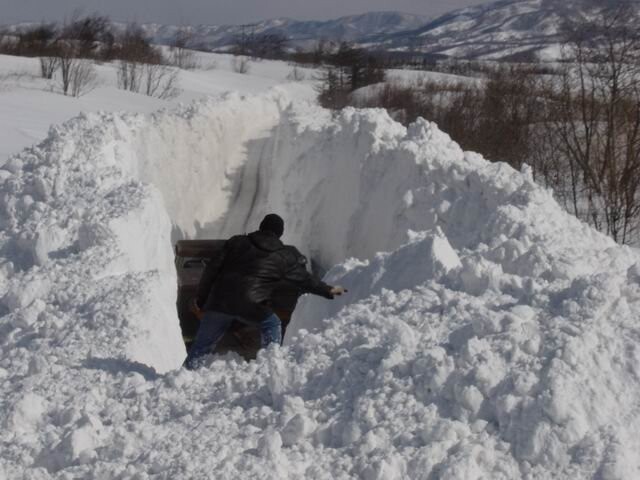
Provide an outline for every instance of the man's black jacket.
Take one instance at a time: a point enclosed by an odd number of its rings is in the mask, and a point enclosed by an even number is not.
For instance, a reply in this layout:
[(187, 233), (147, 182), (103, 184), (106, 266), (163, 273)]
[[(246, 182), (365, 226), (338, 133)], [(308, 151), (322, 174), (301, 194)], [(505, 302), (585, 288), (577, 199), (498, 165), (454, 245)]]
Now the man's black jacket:
[(272, 300), (275, 292), (285, 291), (296, 298), (303, 293), (311, 293), (333, 299), (331, 287), (308, 272), (305, 267), (306, 259), (295, 247), (285, 246), (276, 235), (269, 232), (258, 231), (247, 235), (239, 235), (227, 240), (223, 249), (211, 258), (200, 281), (196, 300), (199, 307), (204, 310), (211, 310), (239, 316), (250, 322), (259, 322), (273, 313)]

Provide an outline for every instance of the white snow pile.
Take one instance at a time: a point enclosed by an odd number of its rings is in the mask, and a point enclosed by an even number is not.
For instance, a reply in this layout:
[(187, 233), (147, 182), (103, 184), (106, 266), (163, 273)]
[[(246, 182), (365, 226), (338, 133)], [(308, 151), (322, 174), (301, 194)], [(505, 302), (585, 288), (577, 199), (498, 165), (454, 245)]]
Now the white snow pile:
[[(281, 90), (249, 97), (230, 95), (155, 114), (89, 114), (53, 128), (45, 142), (10, 158), (0, 169), (0, 298), (0, 479), (235, 479), (239, 478), (302, 479), (638, 479), (640, 471), (640, 254), (618, 245), (564, 213), (549, 193), (534, 183), (530, 175), (464, 152), (433, 124), (420, 120), (406, 130), (381, 111), (348, 109), (335, 116), (311, 104), (292, 104)], [(305, 297), (296, 313), (285, 348), (270, 348), (249, 364), (230, 354), (193, 373), (179, 368), (185, 354), (175, 310), (175, 276), (171, 240), (181, 236), (222, 237), (255, 228), (263, 213), (279, 211), (287, 221), (286, 241), (297, 244), (328, 272), (327, 281), (347, 286), (349, 294), (335, 301)]]

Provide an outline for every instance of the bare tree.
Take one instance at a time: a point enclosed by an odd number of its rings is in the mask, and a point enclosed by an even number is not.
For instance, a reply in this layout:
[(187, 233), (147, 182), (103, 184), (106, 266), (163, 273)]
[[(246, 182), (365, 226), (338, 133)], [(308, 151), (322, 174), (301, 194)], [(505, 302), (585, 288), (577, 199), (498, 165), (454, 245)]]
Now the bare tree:
[(231, 64), (232, 70), (236, 73), (245, 74), (249, 73), (250, 69), (250, 61), (249, 57), (242, 55), (234, 55), (231, 60)]
[(148, 41), (139, 27), (135, 24), (129, 24), (121, 36), (117, 40), (116, 55), (119, 60), (117, 72), (117, 78), (118, 88), (134, 92), (138, 92), (141, 88), (142, 62), (147, 61), (150, 56), (150, 46)]
[(601, 9), (597, 16), (567, 25), (568, 39), (566, 46), (567, 62), (553, 113), (553, 130), (559, 139), (558, 146), (567, 160), (573, 180), (572, 201), (574, 212), (621, 243), (630, 241), (640, 215), (640, 41), (639, 23), (636, 11), (623, 4), (611, 8)]
[(6, 43), (10, 49), (7, 53), (24, 56), (35, 57), (39, 57), (41, 69), (41, 76), (47, 79), (51, 79), (58, 66), (58, 61), (55, 50), (55, 43), (59, 33), (58, 29), (55, 24), (41, 24), (34, 27), (29, 28), (14, 35), (14, 40)]
[(59, 31), (55, 40), (47, 51), (47, 55), (41, 56), (41, 68), (43, 75), (47, 74), (52, 76), (56, 69), (60, 69), (60, 86), (64, 95), (81, 96), (96, 87), (97, 79), (94, 65), (90, 58), (95, 57), (95, 52), (104, 36), (110, 32), (110, 23), (108, 18), (95, 15), (82, 18), (77, 10)]
[(118, 88), (163, 99), (171, 98), (178, 93), (177, 83), (180, 71), (167, 65), (161, 51), (151, 46), (141, 29), (136, 24), (130, 24), (118, 40), (117, 45), (117, 55), (120, 59), (117, 70)]
[(50, 56), (43, 56), (39, 58), (40, 64), (41, 74), (42, 78), (48, 79), (52, 79), (54, 74), (57, 70), (59, 66), (59, 58), (56, 56), (55, 51), (52, 50)]
[(119, 62), (117, 73), (118, 88), (138, 93), (143, 93), (149, 96), (165, 99), (174, 98), (179, 92), (178, 86), (179, 74), (179, 70), (163, 63), (146, 63), (131, 60)]
[(76, 10), (67, 22), (60, 33), (60, 38), (75, 42), (78, 57), (96, 58), (101, 47), (105, 45), (109, 45), (113, 40), (113, 36), (111, 32), (111, 23), (108, 17), (97, 14), (82, 16), (79, 10)]
[(78, 52), (76, 43), (72, 40), (58, 39), (56, 42), (56, 52), (58, 63), (60, 70), (60, 78), (61, 88), (64, 95), (68, 95), (72, 77), (72, 73), (76, 67), (74, 66), (78, 61)]
[(167, 65), (159, 64), (143, 64), (142, 75), (144, 90), (146, 95), (162, 99), (169, 99), (175, 97), (178, 93), (177, 83), (178, 84), (179, 71), (176, 69)]
[(117, 73), (117, 84), (119, 89), (137, 92), (140, 90), (142, 71), (142, 64), (137, 62), (120, 60), (118, 64)]
[(74, 62), (72, 62), (69, 72), (69, 83), (71, 91), (71, 95), (75, 97), (79, 97), (87, 93), (95, 88), (97, 84), (97, 76), (93, 62), (91, 59), (81, 58), (76, 58)]
[(192, 33), (188, 28), (182, 27), (176, 33), (172, 44), (170, 48), (170, 63), (175, 66), (182, 69), (194, 69), (198, 66), (194, 51), (188, 48), (192, 38)]
[(286, 79), (295, 82), (299, 82), (303, 81), (306, 77), (304, 72), (301, 68), (296, 65), (294, 65), (290, 72), (289, 72)]

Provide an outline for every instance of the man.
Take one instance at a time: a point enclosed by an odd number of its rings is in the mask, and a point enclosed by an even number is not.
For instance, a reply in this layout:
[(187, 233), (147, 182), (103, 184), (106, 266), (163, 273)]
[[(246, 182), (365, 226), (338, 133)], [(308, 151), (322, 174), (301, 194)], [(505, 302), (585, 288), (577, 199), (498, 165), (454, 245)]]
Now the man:
[(331, 299), (346, 292), (344, 288), (337, 286), (329, 286), (303, 268), (307, 260), (294, 247), (286, 247), (280, 240), (284, 230), (284, 221), (277, 214), (268, 214), (262, 221), (258, 231), (245, 235), (239, 235), (227, 240), (223, 249), (210, 260), (200, 281), (195, 304), (204, 312), (196, 337), (184, 364), (187, 369), (197, 368), (200, 358), (213, 351), (230, 326), (234, 319), (259, 326), (263, 348), (272, 343), (280, 344), (282, 339), (280, 320), (273, 310), (272, 303), (274, 292), (283, 288), (294, 289), (298, 294), (311, 293)]

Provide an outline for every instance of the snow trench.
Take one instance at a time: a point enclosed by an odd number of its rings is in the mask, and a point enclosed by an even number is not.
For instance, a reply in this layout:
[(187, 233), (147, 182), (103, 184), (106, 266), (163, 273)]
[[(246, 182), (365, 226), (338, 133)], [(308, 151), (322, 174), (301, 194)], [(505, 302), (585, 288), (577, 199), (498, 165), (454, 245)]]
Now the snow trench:
[[(3, 433), (0, 478), (25, 469), (44, 478), (64, 472), (68, 478), (206, 478), (214, 470), (219, 478), (591, 478), (636, 479), (640, 474), (638, 429), (640, 425), (640, 258), (636, 250), (621, 247), (564, 212), (531, 175), (463, 151), (432, 123), (420, 120), (406, 129), (380, 110), (347, 110), (335, 115), (314, 105), (292, 102), (278, 88), (267, 94), (245, 97), (231, 94), (154, 114), (85, 114), (52, 129), (46, 141), (10, 158), (0, 170), (0, 294), (2, 301), (0, 378)], [(285, 242), (297, 245), (351, 293), (338, 301), (304, 298), (293, 320), (287, 349), (264, 352), (248, 365), (231, 356), (215, 360), (208, 369), (195, 373), (178, 370), (185, 354), (176, 317), (172, 241), (181, 238), (221, 238), (255, 229), (264, 213), (279, 212), (286, 220)]]

